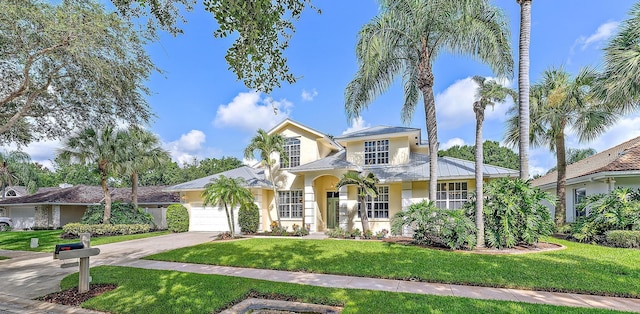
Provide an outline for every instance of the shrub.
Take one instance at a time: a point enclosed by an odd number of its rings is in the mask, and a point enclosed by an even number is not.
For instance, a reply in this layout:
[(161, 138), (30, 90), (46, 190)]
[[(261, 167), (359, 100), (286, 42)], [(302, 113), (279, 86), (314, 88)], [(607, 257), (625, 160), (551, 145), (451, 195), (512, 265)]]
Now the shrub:
[(328, 236), (331, 238), (345, 238), (347, 234), (346, 230), (345, 230), (342, 228), (339, 227), (332, 230), (327, 231), (326, 234)]
[(179, 232), (184, 232), (188, 231), (189, 225), (189, 215), (187, 209), (183, 205), (179, 204), (171, 204), (167, 209), (166, 217), (167, 221), (167, 226), (170, 231), (178, 233)]
[(381, 231), (377, 231), (375, 235), (376, 238), (378, 239), (382, 239), (386, 237), (388, 235), (389, 231), (386, 229), (382, 229)]
[[(484, 208), (485, 242), (488, 247), (497, 248), (510, 248), (522, 243), (531, 244), (538, 242), (540, 237), (550, 235), (554, 229), (554, 223), (551, 217), (549, 209), (543, 205), (542, 201), (554, 202), (552, 196), (536, 188), (531, 187), (530, 182), (519, 179), (502, 178), (491, 181), (484, 186)], [(468, 217), (475, 219), (475, 195), (472, 195), (469, 201), (465, 203), (464, 208)]]
[(363, 233), (359, 230), (361, 229), (355, 228), (351, 233), (351, 237), (360, 237), (362, 234)]
[(576, 239), (582, 242), (588, 242), (590, 241), (601, 242), (605, 240), (605, 232), (613, 230), (640, 230), (640, 195), (629, 188), (617, 188), (607, 194), (599, 194), (587, 196), (577, 207), (578, 211), (586, 212), (587, 208), (589, 209), (589, 215), (578, 220), (575, 225), (572, 236)]
[[(143, 211), (141, 208), (134, 209), (132, 204), (129, 203), (113, 202), (111, 209), (111, 217), (109, 223), (112, 224), (148, 224), (155, 227), (152, 215)], [(89, 206), (81, 219), (81, 223), (93, 225), (103, 223), (104, 211), (104, 204), (100, 204)]]
[(366, 239), (371, 239), (373, 237), (373, 233), (370, 229), (363, 231), (363, 237)]
[(296, 236), (305, 236), (309, 234), (309, 231), (305, 228), (295, 228), (293, 232), (293, 235)]
[(464, 210), (456, 210), (440, 209), (436, 207), (434, 202), (428, 201), (422, 201), (422, 202), (410, 205), (407, 211), (400, 212), (395, 215), (392, 220), (392, 232), (395, 234), (400, 234), (404, 226), (410, 226), (414, 231), (413, 239), (416, 244), (433, 245), (448, 247), (451, 249), (467, 248), (472, 249), (475, 245), (476, 240), (475, 235), (475, 225), (471, 219), (465, 216)]
[(275, 227), (271, 226), (272, 234), (273, 235), (283, 236), (287, 234), (287, 226), (282, 226), (284, 227), (277, 226), (277, 222)]
[(231, 232), (226, 231), (228, 232), (223, 232), (217, 235), (216, 238), (218, 240), (224, 240), (233, 239)]
[(605, 233), (607, 245), (615, 247), (628, 248), (640, 248), (640, 231), (636, 230), (613, 230)]
[(92, 224), (74, 223), (70, 223), (63, 226), (64, 235), (77, 237), (81, 233), (91, 233), (92, 236), (102, 236), (125, 235), (141, 233), (145, 233), (150, 231), (150, 226), (147, 224)]
[(255, 203), (251, 202), (250, 203), (246, 203), (241, 206), (238, 213), (238, 221), (242, 233), (248, 233), (252, 234), (257, 232), (259, 227), (259, 208)]

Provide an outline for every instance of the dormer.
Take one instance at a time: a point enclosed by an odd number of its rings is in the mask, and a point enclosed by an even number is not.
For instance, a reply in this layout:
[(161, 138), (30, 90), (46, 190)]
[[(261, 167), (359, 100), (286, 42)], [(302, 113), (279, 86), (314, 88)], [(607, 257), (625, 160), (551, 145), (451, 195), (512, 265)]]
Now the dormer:
[(270, 135), (279, 134), (285, 138), (285, 150), (288, 156), (288, 163), (283, 166), (280, 156), (275, 156), (283, 169), (291, 168), (306, 164), (320, 159), (326, 157), (335, 152), (343, 149), (340, 145), (323, 133), (301, 124), (290, 119), (286, 119), (267, 132)]
[(404, 127), (376, 126), (345, 134), (333, 139), (346, 149), (347, 153), (347, 161), (363, 167), (374, 166), (399, 165), (407, 163), (409, 160), (410, 153), (420, 153), (424, 154), (428, 153), (428, 147), (421, 142), (421, 129)]

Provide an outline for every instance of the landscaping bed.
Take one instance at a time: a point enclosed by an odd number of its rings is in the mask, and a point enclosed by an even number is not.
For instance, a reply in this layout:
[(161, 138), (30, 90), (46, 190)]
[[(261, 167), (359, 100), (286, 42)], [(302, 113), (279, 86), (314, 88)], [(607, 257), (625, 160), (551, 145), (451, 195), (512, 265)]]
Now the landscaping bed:
[(70, 306), (78, 306), (82, 303), (92, 298), (117, 288), (117, 286), (113, 284), (94, 284), (90, 286), (89, 291), (80, 294), (77, 287), (69, 288), (59, 292), (49, 294), (39, 298), (37, 300)]

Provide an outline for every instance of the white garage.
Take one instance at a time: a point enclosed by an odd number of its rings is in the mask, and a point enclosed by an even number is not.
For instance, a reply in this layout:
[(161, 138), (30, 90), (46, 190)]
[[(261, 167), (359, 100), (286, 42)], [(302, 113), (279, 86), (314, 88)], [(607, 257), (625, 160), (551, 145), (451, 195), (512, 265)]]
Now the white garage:
[[(222, 232), (229, 231), (228, 223), (226, 214), (224, 207), (196, 206), (192, 206), (190, 210), (189, 231), (211, 231)], [(234, 208), (235, 229), (238, 234), (240, 232), (240, 228), (238, 224), (238, 208)]]

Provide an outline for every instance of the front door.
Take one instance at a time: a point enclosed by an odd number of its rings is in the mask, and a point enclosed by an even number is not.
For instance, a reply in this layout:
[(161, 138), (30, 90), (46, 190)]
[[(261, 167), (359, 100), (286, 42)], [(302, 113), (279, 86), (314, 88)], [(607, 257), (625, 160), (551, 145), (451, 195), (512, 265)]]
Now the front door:
[(339, 227), (339, 192), (327, 192), (326, 206), (327, 228), (332, 229)]

